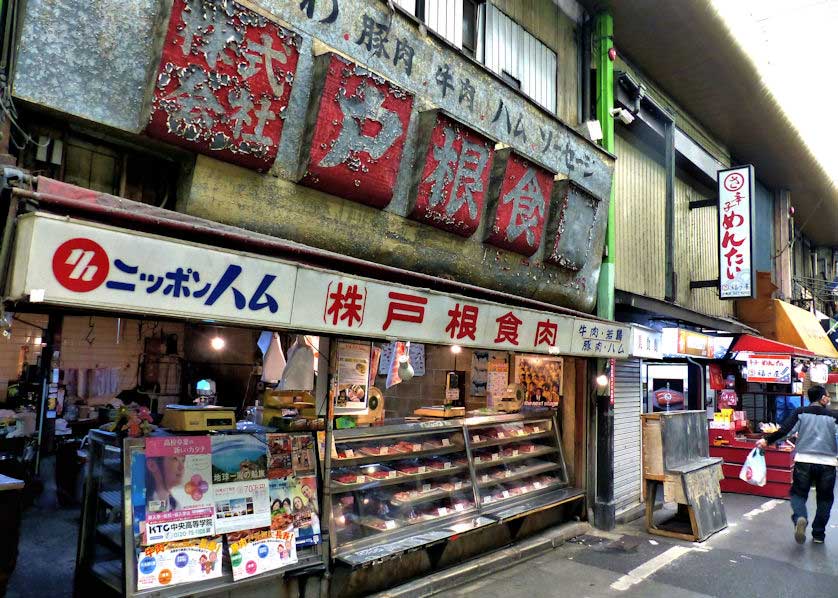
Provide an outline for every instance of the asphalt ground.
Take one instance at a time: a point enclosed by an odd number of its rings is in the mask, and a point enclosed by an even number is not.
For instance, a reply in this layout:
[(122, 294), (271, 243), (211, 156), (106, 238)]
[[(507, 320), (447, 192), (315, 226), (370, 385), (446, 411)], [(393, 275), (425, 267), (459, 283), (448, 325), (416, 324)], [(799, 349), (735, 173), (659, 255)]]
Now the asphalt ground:
[[(838, 506), (834, 506), (825, 544), (814, 545), (809, 537), (803, 546), (794, 542), (789, 501), (725, 493), (724, 500), (729, 527), (702, 543), (692, 543), (646, 534), (641, 519), (607, 533), (595, 531), (588, 535), (579, 537), (549, 552), (445, 593), (446, 596), (491, 598), (572, 596), (577, 598), (622, 597), (680, 598), (706, 596), (738, 598), (759, 597), (838, 597)], [(814, 511), (814, 491), (809, 506), (811, 517)]]

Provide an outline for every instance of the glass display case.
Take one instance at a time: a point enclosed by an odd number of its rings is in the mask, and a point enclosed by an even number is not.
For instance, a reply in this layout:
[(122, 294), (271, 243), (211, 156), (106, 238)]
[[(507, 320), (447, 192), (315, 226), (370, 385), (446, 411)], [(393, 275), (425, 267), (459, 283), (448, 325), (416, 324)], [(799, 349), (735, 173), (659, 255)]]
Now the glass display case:
[(413, 535), (416, 531), (455, 522), (476, 515), (476, 502), (467, 449), (461, 419), (455, 423), (425, 422), (393, 426), (335, 431), (329, 480), (333, 553), (337, 554), (388, 541), (406, 533)]
[(543, 494), (567, 486), (568, 480), (558, 432), (553, 418), (549, 415), (538, 417), (507, 416), (469, 419), (466, 424), (475, 475), (478, 500), (483, 512), (491, 513), (496, 508), (502, 508), (518, 499), (523, 499)]
[(331, 552), (334, 557), (354, 565), (380, 559), (457, 534), (568, 500), (577, 499), (584, 493), (570, 488), (556, 421), (551, 413), (536, 415), (503, 415), (441, 421), (430, 421), (333, 431), (326, 492), (330, 511)]

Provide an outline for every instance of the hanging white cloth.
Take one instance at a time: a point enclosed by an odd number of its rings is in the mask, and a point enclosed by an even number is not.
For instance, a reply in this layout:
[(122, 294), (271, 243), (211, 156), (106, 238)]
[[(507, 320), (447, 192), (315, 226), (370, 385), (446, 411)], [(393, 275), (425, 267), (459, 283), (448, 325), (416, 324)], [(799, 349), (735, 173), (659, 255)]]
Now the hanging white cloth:
[(314, 391), (314, 351), (302, 335), (297, 335), (293, 344), (288, 350), (287, 361), (280, 384), (280, 390), (307, 391)]
[(278, 333), (263, 332), (259, 340), (259, 346), (263, 353), (263, 358), (262, 381), (270, 383), (276, 383), (282, 378), (286, 365), (286, 359), (281, 346)]

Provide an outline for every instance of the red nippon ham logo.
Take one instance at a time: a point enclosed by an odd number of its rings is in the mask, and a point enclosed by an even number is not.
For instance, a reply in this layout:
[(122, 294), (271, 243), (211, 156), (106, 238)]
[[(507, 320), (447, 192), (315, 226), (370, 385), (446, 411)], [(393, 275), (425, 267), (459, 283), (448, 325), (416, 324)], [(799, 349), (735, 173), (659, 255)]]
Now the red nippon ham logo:
[(99, 287), (106, 279), (109, 272), (110, 261), (106, 252), (98, 243), (86, 238), (75, 238), (62, 243), (55, 251), (52, 262), (52, 268), (55, 278), (62, 286), (71, 291), (81, 293), (89, 292)]

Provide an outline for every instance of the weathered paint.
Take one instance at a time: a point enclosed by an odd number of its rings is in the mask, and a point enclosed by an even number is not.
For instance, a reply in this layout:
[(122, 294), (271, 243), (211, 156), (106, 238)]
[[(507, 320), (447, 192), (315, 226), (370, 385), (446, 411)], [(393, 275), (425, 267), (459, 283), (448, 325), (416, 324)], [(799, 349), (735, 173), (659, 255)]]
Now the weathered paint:
[[(616, 137), (616, 152), (619, 158), (615, 172), (615, 191), (617, 199), (617, 243), (619, 259), (616, 264), (618, 289), (660, 300), (664, 300), (664, 222), (662, 217), (665, 201), (665, 171), (653, 148), (619, 134)], [(708, 280), (718, 277), (717, 241), (718, 237), (717, 213), (711, 208), (688, 210), (689, 201), (706, 198), (710, 192), (693, 186), (682, 178), (675, 178), (675, 230), (679, 231), (675, 239), (675, 270), (677, 278), (677, 304), (710, 316), (729, 317), (734, 314), (733, 302), (719, 300), (717, 290), (713, 288), (690, 289), (690, 280)]]
[(299, 37), (235, 2), (224, 4), (199, 0), (174, 0), (154, 86), (148, 134), (183, 147), (258, 170), (267, 170), (276, 158), (285, 120), (285, 114), (294, 81), (299, 57)]
[(139, 132), (144, 125), (141, 115), (144, 92), (156, 63), (154, 52), (155, 25), (167, 14), (159, 0), (69, 0), (58, 2), (51, 0), (29, 0), (25, 4), (13, 86), (15, 96), (24, 100), (122, 130)]
[(579, 272), (546, 265), (537, 258), (528, 259), (479, 242), (479, 232), (469, 240), (408, 219), (389, 210), (380, 210), (345, 200), (274, 177), (263, 176), (248, 170), (200, 156), (195, 167), (190, 195), (181, 208), (187, 213), (348, 255), (536, 299), (585, 311), (593, 309), (599, 260), (591, 258)]
[(307, 137), (301, 149), (307, 154), (307, 165), (302, 184), (348, 199), (380, 208), (387, 206), (392, 198), (403, 154), (413, 102), (413, 95), (332, 52), (317, 57)]
[(420, 117), (417, 147), (418, 160), (413, 169), (413, 183), (410, 187), (409, 218), (467, 237), (475, 233), (481, 223), (495, 149), (491, 141), (437, 110), (424, 112)]
[(488, 205), (491, 224), (486, 236), (486, 242), (498, 247), (530, 257), (539, 249), (547, 216), (549, 212), (553, 180), (552, 174), (544, 170), (508, 149), (498, 151), (492, 173), (491, 190)]

